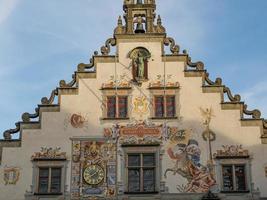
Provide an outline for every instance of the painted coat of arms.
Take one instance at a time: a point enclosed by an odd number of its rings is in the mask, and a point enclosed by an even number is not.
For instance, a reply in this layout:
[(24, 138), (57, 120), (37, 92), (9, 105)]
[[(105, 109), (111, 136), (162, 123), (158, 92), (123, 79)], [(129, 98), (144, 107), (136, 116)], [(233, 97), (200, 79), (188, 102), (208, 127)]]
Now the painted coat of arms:
[(133, 111), (141, 116), (147, 113), (148, 113), (149, 109), (149, 107), (148, 109), (149, 104), (146, 98), (147, 97), (142, 96), (140, 97), (136, 97), (133, 102), (133, 107), (134, 105)]
[(20, 175), (20, 169), (15, 167), (6, 167), (4, 170), (4, 179), (5, 185), (14, 185), (18, 182)]

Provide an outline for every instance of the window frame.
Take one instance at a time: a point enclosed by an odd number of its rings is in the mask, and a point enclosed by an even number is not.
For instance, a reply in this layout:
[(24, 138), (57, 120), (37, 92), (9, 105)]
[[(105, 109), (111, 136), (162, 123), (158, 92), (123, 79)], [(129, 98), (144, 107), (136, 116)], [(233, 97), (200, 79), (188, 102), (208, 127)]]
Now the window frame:
[[(107, 95), (106, 98), (106, 116), (105, 114), (106, 118), (104, 119), (129, 119), (129, 96), (127, 95)], [(115, 117), (109, 117), (108, 114), (108, 98), (110, 98), (111, 97), (115, 98)], [(119, 102), (120, 98), (126, 98), (126, 111), (127, 113), (125, 117), (121, 116), (120, 115), (120, 104)]]
[[(222, 166), (221, 164), (222, 176), (222, 192), (235, 192), (239, 193), (246, 192), (248, 187), (247, 178), (246, 169), (246, 165), (244, 164), (223, 164)], [(245, 183), (244, 182), (245, 186), (245, 190), (237, 190), (236, 186), (237, 184), (236, 167), (239, 167), (240, 166), (244, 167), (244, 177), (245, 175), (244, 179)], [(231, 174), (233, 190), (225, 190), (224, 185), (224, 176), (223, 171), (224, 167), (231, 167)]]
[[(130, 193), (154, 193), (156, 188), (156, 179), (155, 181), (156, 175), (156, 154), (154, 153), (128, 153), (126, 157), (126, 175), (128, 180), (127, 183), (127, 191)], [(139, 186), (139, 190), (138, 192), (130, 191), (129, 188), (129, 170), (139, 170), (140, 175)], [(153, 191), (144, 191), (144, 171), (147, 170), (153, 170), (154, 173), (153, 178), (154, 183), (154, 187)], [(132, 155), (138, 155), (140, 159), (140, 165), (138, 166), (129, 166), (129, 156)], [(144, 163), (144, 155), (153, 155), (154, 157), (154, 165), (149, 166), (145, 166)]]
[[(102, 113), (102, 117), (99, 119), (104, 121), (115, 120), (121, 120), (126, 121), (124, 120), (129, 120), (131, 115), (131, 111), (130, 102), (132, 101), (132, 97), (131, 92), (132, 92), (132, 88), (118, 88), (116, 91), (113, 87), (112, 89), (101, 89), (102, 93), (102, 107), (101, 105)], [(108, 109), (107, 105), (108, 97), (112, 97), (110, 96), (115, 96), (116, 98), (116, 114), (114, 118), (112, 118), (108, 117)], [(125, 117), (120, 117), (119, 114), (119, 103), (118, 103), (119, 97), (127, 97), (127, 107), (126, 105), (127, 111), (127, 116)]]
[[(62, 194), (61, 188), (62, 176), (62, 166), (58, 167), (54, 167), (55, 166), (51, 167), (39, 167), (38, 170), (38, 179), (37, 188), (38, 194)], [(60, 188), (59, 186), (60, 191), (56, 192), (51, 192), (52, 188), (52, 170), (55, 169), (60, 169)], [(41, 192), (40, 189), (40, 170), (43, 169), (48, 169), (48, 179), (47, 192)]]
[[(160, 161), (160, 146), (158, 145), (150, 145), (152, 146), (144, 145), (138, 145), (136, 146), (122, 146), (123, 150), (124, 158), (122, 162), (121, 163), (122, 168), (121, 172), (121, 176), (123, 180), (124, 186), (125, 184), (124, 190), (124, 194), (134, 195), (143, 194), (155, 194), (159, 193), (160, 189), (160, 170), (161, 166)], [(142, 186), (144, 185), (140, 183), (140, 188), (140, 192), (131, 192), (129, 191), (128, 172), (128, 167), (127, 169), (128, 163), (128, 155), (132, 154), (130, 155), (147, 154), (154, 154), (155, 158), (154, 175), (154, 191), (149, 192), (141, 191), (143, 190)], [(144, 178), (140, 176), (140, 182)], [(151, 168), (150, 166), (146, 168)]]
[[(176, 107), (177, 103), (177, 96), (174, 94), (170, 95), (170, 94), (161, 95), (163, 94), (159, 94), (157, 95), (153, 95), (153, 115), (152, 119), (173, 119), (177, 118), (177, 111), (176, 113), (177, 109)], [(156, 116), (156, 108), (157, 110), (156, 105), (157, 107), (156, 102), (156, 98), (158, 98), (159, 97), (163, 98), (163, 115), (162, 117), (158, 116)], [(167, 98), (174, 98), (174, 103), (173, 107), (174, 111), (174, 116), (168, 116), (168, 114), (167, 107), (168, 109), (167, 102)]]
[[(216, 158), (215, 157), (216, 165), (217, 183), (219, 184), (219, 188), (221, 193), (249, 193), (251, 190), (251, 185), (248, 183), (250, 183), (252, 178), (251, 173), (251, 158), (247, 157), (248, 158), (231, 158), (233, 157), (219, 158), (220, 157)], [(246, 190), (232, 190), (230, 191), (224, 190), (223, 171), (223, 166), (234, 166), (232, 165), (239, 166), (244, 166), (245, 168), (244, 173), (245, 171), (245, 178)], [(235, 184), (234, 179), (233, 181), (233, 186), (236, 187), (234, 184)], [(231, 175), (234, 176), (234, 175), (235, 174)]]
[[(33, 163), (33, 195), (38, 196), (45, 196), (43, 195), (52, 196), (56, 196), (63, 195), (65, 194), (66, 180), (66, 176), (67, 160), (65, 159), (59, 159), (57, 160), (34, 160)], [(60, 188), (60, 192), (50, 192), (51, 188), (51, 182), (52, 168), (60, 168), (61, 170)], [(40, 169), (42, 168), (47, 168), (49, 169), (48, 182), (48, 192), (40, 192), (39, 187)]]

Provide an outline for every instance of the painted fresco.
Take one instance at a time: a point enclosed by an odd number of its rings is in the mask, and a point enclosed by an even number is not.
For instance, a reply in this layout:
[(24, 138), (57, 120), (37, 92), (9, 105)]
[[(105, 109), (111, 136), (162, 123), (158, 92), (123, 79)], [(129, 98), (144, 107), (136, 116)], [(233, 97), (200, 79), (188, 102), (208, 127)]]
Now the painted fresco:
[(85, 131), (88, 131), (89, 129), (89, 123), (88, 119), (89, 117), (89, 113), (72, 113), (74, 114), (69, 114), (65, 117), (64, 124), (64, 130), (66, 130), (70, 127), (71, 127), (75, 129), (81, 129)]
[(103, 140), (104, 141), (99, 141), (95, 140), (85, 141), (76, 140), (72, 142), (72, 162), (71, 185), (71, 198), (75, 200), (75, 199), (86, 198), (90, 199), (99, 198), (105, 198), (107, 197), (112, 199), (116, 194), (116, 146), (112, 143), (107, 143)]
[[(213, 175), (212, 171), (209, 167), (204, 165), (200, 162), (201, 158), (201, 150), (198, 143), (195, 139), (191, 139), (191, 130), (178, 130), (177, 127), (175, 130), (170, 129), (169, 140), (168, 138), (166, 149), (169, 158), (176, 163), (172, 168), (168, 168), (165, 172), (165, 178), (171, 175), (177, 175), (177, 187), (176, 187), (179, 192), (192, 193), (203, 193), (208, 192), (210, 188), (215, 184), (215, 179)], [(189, 182), (185, 185), (179, 185), (179, 176), (183, 177)]]

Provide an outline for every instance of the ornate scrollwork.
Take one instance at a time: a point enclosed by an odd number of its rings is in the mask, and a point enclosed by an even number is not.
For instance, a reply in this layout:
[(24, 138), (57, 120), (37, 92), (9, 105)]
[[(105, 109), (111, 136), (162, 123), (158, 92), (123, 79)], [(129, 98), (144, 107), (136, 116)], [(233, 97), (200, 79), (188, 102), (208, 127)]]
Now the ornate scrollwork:
[(116, 44), (116, 39), (112, 38), (110, 38), (105, 42), (105, 46), (103, 46), (101, 47), (101, 51), (102, 55), (109, 55), (110, 51), (110, 46), (115, 46)]
[(204, 70), (204, 63), (200, 61), (194, 63), (191, 61), (191, 57), (188, 57), (187, 61), (187, 65), (192, 68), (194, 68), (198, 71)]
[(247, 106), (248, 107), (245, 103), (243, 107), (243, 112), (245, 115), (249, 115), (252, 116), (253, 119), (260, 119), (261, 117), (261, 112), (259, 110), (255, 109), (251, 111), (247, 110)]
[(82, 63), (78, 64), (77, 68), (78, 72), (83, 72), (87, 69), (92, 69), (94, 66), (94, 57), (95, 56), (99, 55), (98, 54), (98, 51), (95, 51), (94, 54), (90, 60), (89, 59), (90, 63), (88, 64), (86, 64)]
[(216, 86), (221, 86), (222, 84), (222, 79), (220, 78), (216, 78), (215, 82), (211, 80), (210, 81), (209, 74), (210, 73), (205, 73), (205, 82), (209, 84), (207, 85)]
[(12, 134), (18, 133), (20, 130), (20, 122), (16, 122), (18, 123), (15, 123), (16, 128), (12, 129), (6, 130), (3, 134), (5, 140), (12, 140)]
[(35, 112), (34, 114), (27, 113), (27, 112), (23, 114), (22, 115), (22, 121), (27, 123), (28, 122), (32, 121), (31, 120), (31, 119), (35, 119), (35, 118), (39, 117), (39, 110), (41, 109), (37, 108), (36, 107)]
[(267, 120), (263, 120), (263, 126), (266, 130), (267, 128)]
[(74, 73), (72, 76), (72, 80), (68, 83), (67, 84), (65, 80), (61, 80), (59, 83), (59, 85), (61, 88), (72, 87), (75, 85), (76, 81), (76, 76)]
[(55, 96), (59, 95), (58, 94), (58, 90), (56, 89), (52, 91), (49, 100), (47, 97), (43, 97), (41, 100), (42, 105), (50, 105), (54, 102)]
[(217, 158), (224, 157), (245, 157), (243, 156), (248, 157), (249, 155), (249, 151), (245, 149), (243, 149), (242, 145), (222, 145), (222, 149), (216, 151), (213, 156)]
[(239, 95), (238, 94), (233, 96), (230, 89), (228, 87), (224, 87), (223, 92), (227, 94), (228, 97), (231, 102), (240, 102), (241, 100), (241, 96)]
[(164, 44), (165, 46), (169, 46), (170, 44), (170, 51), (171, 51), (173, 55), (178, 55), (180, 50), (180, 49), (179, 45), (176, 45), (175, 40), (172, 38), (169, 37), (164, 39)]

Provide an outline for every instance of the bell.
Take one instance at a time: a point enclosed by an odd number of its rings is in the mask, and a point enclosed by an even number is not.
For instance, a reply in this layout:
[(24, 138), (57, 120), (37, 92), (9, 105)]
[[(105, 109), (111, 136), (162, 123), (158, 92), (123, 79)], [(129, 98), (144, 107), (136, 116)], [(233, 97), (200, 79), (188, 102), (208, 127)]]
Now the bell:
[(143, 4), (143, 0), (137, 0), (137, 4)]
[(145, 33), (144, 26), (143, 28), (143, 23), (137, 23), (135, 31), (135, 33)]

